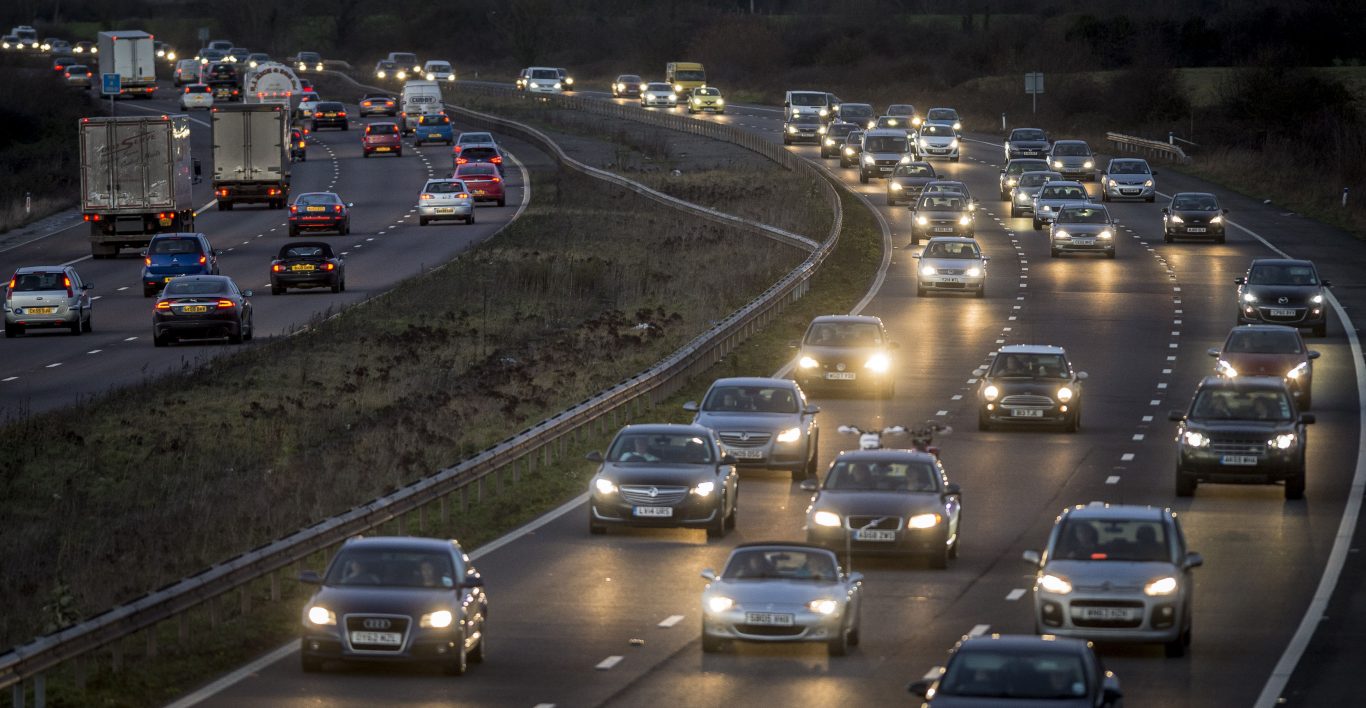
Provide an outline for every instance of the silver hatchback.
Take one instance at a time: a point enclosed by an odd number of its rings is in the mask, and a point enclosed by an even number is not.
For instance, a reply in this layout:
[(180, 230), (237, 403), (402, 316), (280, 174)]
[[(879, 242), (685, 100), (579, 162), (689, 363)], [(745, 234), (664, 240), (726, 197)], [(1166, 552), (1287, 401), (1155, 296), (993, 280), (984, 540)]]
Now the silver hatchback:
[(17, 270), (9, 282), (4, 301), (5, 337), (12, 338), (24, 333), (28, 328), (65, 328), (76, 336), (92, 330), (92, 300), (89, 293), (94, 284), (84, 282), (72, 266), (23, 266)]
[(434, 220), (455, 219), (463, 220), (467, 224), (473, 224), (475, 220), (475, 201), (473, 195), (463, 181), (451, 179), (431, 179), (425, 184), (419, 197), (418, 209), (419, 213), (419, 223), (424, 226)]

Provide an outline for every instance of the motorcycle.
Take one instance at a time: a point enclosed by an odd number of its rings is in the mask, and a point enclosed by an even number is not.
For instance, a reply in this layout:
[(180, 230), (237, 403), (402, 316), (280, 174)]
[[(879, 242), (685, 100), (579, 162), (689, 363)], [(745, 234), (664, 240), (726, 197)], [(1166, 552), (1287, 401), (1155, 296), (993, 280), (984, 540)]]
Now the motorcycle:
[(908, 432), (904, 426), (894, 426), (877, 429), (864, 430), (855, 426), (841, 425), (838, 429), (839, 433), (859, 435), (859, 450), (874, 450), (883, 448), (882, 441), (882, 435), (900, 435)]
[(912, 428), (898, 425), (879, 429), (865, 430), (855, 426), (843, 425), (838, 428), (839, 433), (859, 435), (859, 450), (874, 450), (883, 448), (882, 439), (883, 435), (909, 435), (911, 439), (910, 449), (931, 453), (938, 459), (940, 450), (933, 442), (935, 433), (948, 434), (952, 432), (952, 427), (937, 421), (931, 420), (923, 424)]

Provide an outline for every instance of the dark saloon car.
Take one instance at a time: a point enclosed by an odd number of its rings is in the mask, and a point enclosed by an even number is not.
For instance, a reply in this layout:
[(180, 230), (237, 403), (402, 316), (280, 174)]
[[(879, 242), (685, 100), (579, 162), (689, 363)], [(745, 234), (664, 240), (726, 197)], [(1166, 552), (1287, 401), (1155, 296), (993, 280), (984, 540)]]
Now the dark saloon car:
[(858, 164), (862, 151), (862, 141), (865, 131), (861, 130), (852, 130), (845, 137), (839, 152), (840, 166), (844, 169)]
[(316, 192), (299, 195), (290, 207), (288, 221), (288, 233), (290, 237), (298, 236), (301, 231), (334, 231), (342, 236), (350, 233), (349, 208), (353, 205), (343, 202), (337, 194), (329, 192)]
[(881, 319), (872, 316), (826, 315), (814, 318), (800, 342), (790, 344), (799, 349), (794, 378), (808, 393), (816, 388), (864, 389), (886, 399), (892, 398), (895, 391), (895, 368), (891, 353), (899, 346), (890, 340)]
[(975, 217), (968, 198), (957, 193), (941, 192), (931, 193), (925, 192), (912, 207), (912, 245), (918, 244), (922, 239), (928, 239), (934, 236), (960, 236), (972, 238), (975, 234)]
[(1007, 345), (1000, 348), (989, 369), (973, 372), (980, 378), (978, 394), (979, 404), (979, 430), (988, 430), (998, 423), (1017, 424), (1045, 424), (1060, 425), (1067, 432), (1077, 432), (1081, 423), (1082, 383), (1087, 377), (1087, 372), (1075, 372), (1062, 347), (1045, 345)]
[(821, 158), (831, 158), (838, 157), (845, 140), (851, 131), (858, 130), (858, 125), (838, 120), (827, 125), (821, 140), (820, 154)]
[(627, 97), (638, 98), (646, 83), (640, 76), (636, 75), (625, 74), (617, 76), (611, 86), (612, 98), (618, 98)]
[(815, 114), (803, 114), (790, 117), (783, 125), (783, 145), (789, 145), (799, 142), (819, 143), (821, 135), (820, 128), (824, 125), (824, 120)]
[(359, 101), (359, 117), (382, 115), (396, 117), (398, 112), (397, 102), (393, 97), (386, 95), (368, 95)]
[(184, 338), (206, 338), (225, 337), (234, 345), (253, 338), (252, 290), (240, 290), (230, 277), (218, 275), (191, 275), (176, 277), (168, 282), (155, 303), (153, 310), (153, 338), (155, 346), (162, 347)]
[(601, 464), (590, 482), (589, 529), (592, 534), (604, 534), (609, 525), (704, 528), (709, 538), (719, 538), (735, 527), (739, 477), (732, 457), (723, 453), (713, 430), (697, 425), (646, 424), (626, 426), (619, 431), (605, 454), (595, 451), (586, 458)]
[(920, 161), (897, 166), (887, 180), (887, 203), (890, 207), (905, 202), (914, 203), (919, 200), (925, 185), (939, 178), (930, 162)]
[(1019, 176), (1027, 172), (1049, 170), (1048, 164), (1045, 159), (1033, 158), (1013, 158), (1007, 161), (1006, 166), (1000, 169), (998, 180), (1000, 196), (1002, 200), (1009, 199), (1012, 191), (1018, 184)]
[(1305, 490), (1306, 426), (1316, 421), (1312, 413), (1300, 413), (1283, 378), (1252, 376), (1232, 379), (1210, 376), (1201, 381), (1186, 412), (1172, 411), (1169, 419), (1180, 423), (1176, 437), (1178, 456), (1175, 478), (1176, 496), (1191, 497), (1200, 482), (1221, 483), (1246, 482), (1268, 484), (1284, 482), (1284, 496), (1288, 501), (1302, 498)]
[(308, 570), (300, 574), (300, 581), (321, 586), (302, 608), (301, 667), (304, 672), (319, 672), (328, 660), (379, 662), (418, 662), (435, 664), (450, 675), (463, 675), (469, 663), (483, 663), (488, 602), (482, 578), (455, 540), (411, 537), (354, 538), (346, 542), (332, 560), (324, 576)]
[(1123, 696), (1118, 678), (1105, 668), (1089, 641), (1052, 636), (994, 635), (963, 638), (951, 651), (946, 666), (933, 668), (924, 678), (908, 685), (909, 692), (924, 699), (922, 706), (926, 708), (1005, 708), (1018, 705), (1034, 708), (1122, 708)]
[(143, 255), (142, 283), (144, 297), (152, 297), (172, 278), (184, 275), (217, 275), (219, 271), (218, 257), (222, 253), (212, 248), (206, 235), (202, 233), (177, 233), (158, 234), (153, 237)]
[(271, 265), (271, 290), (273, 295), (285, 294), (289, 288), (306, 288), (329, 287), (334, 293), (345, 291), (345, 262), (343, 257), (333, 252), (331, 245), (325, 242), (300, 242), (283, 245)]
[(315, 133), (323, 128), (335, 128), (345, 131), (349, 130), (349, 123), (347, 111), (342, 103), (333, 101), (322, 101), (316, 105), (312, 118), (312, 129)]
[(960, 528), (961, 493), (957, 485), (949, 482), (942, 463), (931, 453), (911, 450), (878, 449), (841, 452), (832, 464), (821, 486), (808, 505), (806, 524), (807, 542), (842, 552), (849, 550), (856, 553), (904, 556), (927, 559), (933, 568), (946, 569), (949, 560), (957, 557)]
[(1222, 348), (1212, 348), (1208, 350), (1209, 355), (1216, 358), (1216, 374), (1228, 378), (1243, 376), (1279, 376), (1284, 378), (1297, 400), (1300, 411), (1309, 410), (1312, 402), (1313, 361), (1321, 356), (1319, 352), (1308, 350), (1297, 329), (1278, 325), (1240, 325), (1230, 331)]
[(1099, 253), (1109, 258), (1116, 258), (1115, 225), (1106, 207), (1100, 205), (1064, 206), (1056, 215), (1050, 227), (1050, 257), (1057, 257), (1065, 253)]
[(794, 380), (751, 377), (719, 378), (709, 388), (700, 405), (695, 400), (684, 403), (684, 409), (695, 413), (692, 423), (714, 430), (720, 439), (722, 452), (732, 456), (740, 467), (790, 470), (792, 479), (815, 478), (819, 441), (816, 415), (821, 408), (810, 403)]
[(1259, 258), (1253, 260), (1246, 275), (1237, 279), (1238, 324), (1251, 323), (1279, 324), (1301, 328), (1311, 328), (1314, 336), (1326, 337), (1327, 315), (1326, 288), (1331, 287), (1331, 282), (1319, 278), (1313, 262), (1306, 260)]
[(1045, 158), (1049, 150), (1050, 145), (1047, 135), (1042, 129), (1034, 128), (1017, 128), (1012, 130), (1010, 134), (1004, 143), (1005, 157), (1008, 161), (1017, 158)]
[(1226, 239), (1225, 220), (1228, 210), (1221, 208), (1215, 195), (1207, 193), (1183, 192), (1174, 195), (1170, 204), (1162, 209), (1163, 217), (1164, 239), (1165, 243), (1172, 243), (1177, 238), (1189, 238), (1210, 239), (1217, 243), (1224, 243)]

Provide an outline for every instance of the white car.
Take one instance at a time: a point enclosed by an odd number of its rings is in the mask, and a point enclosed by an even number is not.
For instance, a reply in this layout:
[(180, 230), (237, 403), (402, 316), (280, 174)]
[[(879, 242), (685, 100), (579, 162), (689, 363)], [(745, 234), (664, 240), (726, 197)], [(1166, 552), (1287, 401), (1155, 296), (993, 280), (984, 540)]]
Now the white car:
[(546, 67), (530, 67), (525, 70), (525, 90), (531, 93), (547, 93), (558, 94), (563, 93), (565, 87), (562, 83), (557, 69)]
[(202, 83), (193, 83), (184, 86), (180, 99), (181, 110), (206, 109), (211, 109), (214, 103), (214, 97), (212, 87)]
[(915, 143), (915, 148), (921, 159), (926, 160), (934, 158), (948, 159), (953, 162), (958, 162), (960, 158), (960, 142), (956, 130), (950, 126), (927, 122), (920, 128)]
[(436, 60), (426, 61), (421, 72), (427, 80), (453, 82), (456, 80), (456, 76), (449, 62)]
[(306, 93), (301, 99), (298, 107), (299, 115), (304, 118), (312, 118), (316, 110), (317, 105), (321, 100), (319, 96), (315, 93)]
[(678, 106), (678, 95), (668, 83), (660, 82), (652, 82), (647, 84), (641, 92), (641, 103), (642, 107), (661, 106), (672, 108)]

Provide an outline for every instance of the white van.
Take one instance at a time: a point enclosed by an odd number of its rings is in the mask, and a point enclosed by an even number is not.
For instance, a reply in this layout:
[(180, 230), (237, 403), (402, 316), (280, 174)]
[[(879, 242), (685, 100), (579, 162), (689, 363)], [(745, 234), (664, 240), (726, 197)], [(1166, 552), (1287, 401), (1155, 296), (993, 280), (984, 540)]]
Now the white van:
[(831, 93), (820, 91), (787, 91), (784, 103), (786, 118), (796, 117), (802, 115), (815, 115), (821, 118), (823, 122), (828, 122), (836, 116), (835, 106), (839, 104), (840, 100)]
[(400, 105), (400, 126), (404, 134), (410, 134), (414, 131), (420, 117), (426, 114), (440, 113), (445, 109), (439, 82), (433, 80), (411, 79), (404, 84)]
[(423, 72), (425, 79), (430, 80), (452, 82), (456, 80), (455, 74), (449, 62), (437, 60), (430, 60), (425, 63), (423, 67)]
[(559, 94), (563, 93), (565, 87), (561, 81), (560, 71), (556, 68), (546, 67), (529, 67), (526, 71), (526, 90), (532, 93), (550, 93)]

